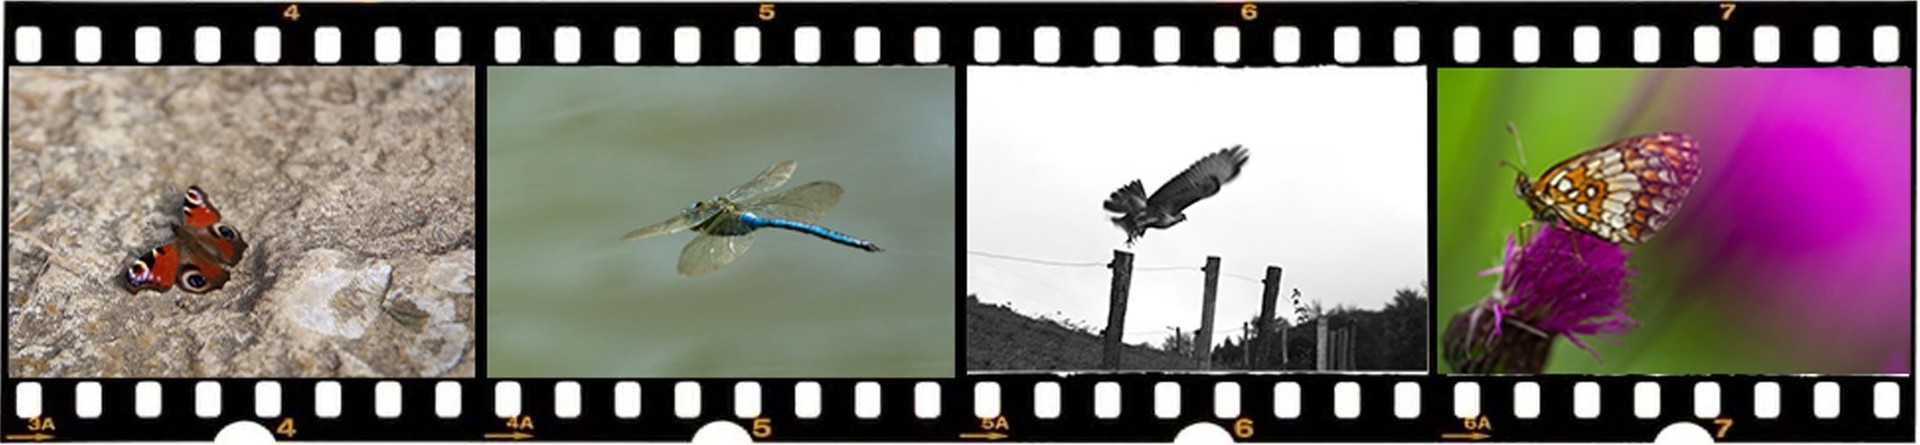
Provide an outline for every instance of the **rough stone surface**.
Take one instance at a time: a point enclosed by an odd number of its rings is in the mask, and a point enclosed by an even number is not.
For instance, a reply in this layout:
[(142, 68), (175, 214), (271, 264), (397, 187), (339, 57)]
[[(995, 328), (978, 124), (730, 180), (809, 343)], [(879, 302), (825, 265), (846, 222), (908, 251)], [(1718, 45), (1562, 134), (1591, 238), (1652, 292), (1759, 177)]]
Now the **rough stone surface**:
[[(11, 69), (8, 101), (7, 200), (7, 374), (16, 377), (384, 377), (473, 376), (475, 367), (475, 72), (470, 68), (187, 68)], [(241, 232), (250, 246), (223, 289), (197, 295), (182, 291), (127, 293), (116, 282), (136, 254), (170, 240), (185, 188), (196, 184), (207, 192), (227, 223)]]

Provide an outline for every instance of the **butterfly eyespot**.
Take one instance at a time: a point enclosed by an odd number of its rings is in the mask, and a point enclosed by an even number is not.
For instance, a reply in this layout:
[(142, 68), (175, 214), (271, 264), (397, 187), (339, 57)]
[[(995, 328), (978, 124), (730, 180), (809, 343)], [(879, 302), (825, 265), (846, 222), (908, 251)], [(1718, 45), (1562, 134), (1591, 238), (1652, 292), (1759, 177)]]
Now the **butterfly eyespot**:
[(214, 229), (215, 233), (222, 238), (230, 240), (237, 238), (237, 231), (223, 224), (215, 224)]
[(189, 206), (196, 206), (202, 204), (205, 198), (203, 191), (197, 188), (197, 186), (192, 186), (186, 191), (185, 195), (186, 201)]
[(181, 284), (188, 290), (199, 292), (207, 291), (209, 284), (207, 279), (202, 273), (197, 270), (189, 270), (182, 274)]
[(145, 263), (137, 262), (128, 267), (129, 274), (133, 276), (144, 275), (148, 272), (148, 268)]

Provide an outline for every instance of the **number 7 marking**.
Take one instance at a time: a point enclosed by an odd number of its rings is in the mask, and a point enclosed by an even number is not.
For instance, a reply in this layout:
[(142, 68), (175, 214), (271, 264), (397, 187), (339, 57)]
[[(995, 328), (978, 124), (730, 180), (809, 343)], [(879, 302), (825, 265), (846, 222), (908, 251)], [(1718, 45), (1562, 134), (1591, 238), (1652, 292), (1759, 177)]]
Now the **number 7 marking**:
[(1731, 15), (1735, 8), (1734, 2), (1724, 2), (1719, 5), (1722, 10), (1722, 20), (1724, 21), (1729, 20)]

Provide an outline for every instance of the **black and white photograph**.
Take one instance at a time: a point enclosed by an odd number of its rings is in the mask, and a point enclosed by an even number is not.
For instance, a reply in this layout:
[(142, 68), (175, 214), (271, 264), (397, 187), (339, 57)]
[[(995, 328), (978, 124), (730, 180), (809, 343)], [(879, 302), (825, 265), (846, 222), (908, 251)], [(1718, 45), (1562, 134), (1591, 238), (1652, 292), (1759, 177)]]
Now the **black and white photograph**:
[(1327, 68), (1276, 70), (1205, 68), (969, 68), (967, 89), (966, 356), (967, 372), (1074, 371), (1426, 371), (1429, 365), (1428, 182), (1424, 70), (1393, 68)]

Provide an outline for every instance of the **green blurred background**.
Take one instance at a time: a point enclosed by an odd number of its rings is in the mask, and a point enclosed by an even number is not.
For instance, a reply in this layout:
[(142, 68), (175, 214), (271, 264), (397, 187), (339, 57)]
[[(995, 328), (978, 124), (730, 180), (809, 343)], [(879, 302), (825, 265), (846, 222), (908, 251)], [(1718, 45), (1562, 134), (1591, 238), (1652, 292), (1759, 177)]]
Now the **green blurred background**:
[[(1504, 126), (1517, 124), (1530, 178), (1574, 154), (1626, 137), (1660, 130), (1691, 133), (1701, 148), (1702, 175), (1673, 221), (1649, 242), (1633, 247), (1629, 313), (1641, 326), (1629, 334), (1583, 338), (1599, 352), (1600, 360), (1563, 339), (1556, 340), (1547, 373), (1903, 373), (1911, 370), (1912, 294), (1911, 94), (1907, 69), (1438, 69), (1435, 74), (1437, 267), (1436, 296), (1437, 332), (1445, 333), (1454, 315), (1490, 295), (1500, 277), (1477, 275), (1497, 265), (1509, 235), (1531, 215), (1513, 191), (1514, 172), (1497, 164), (1522, 160)], [(1451, 365), (1441, 358), (1440, 370), (1451, 373)]]
[[(489, 68), (486, 111), (485, 259), (487, 376), (494, 377), (944, 377), (955, 371), (955, 72), (951, 69), (843, 68)], [(732, 265), (698, 277), (679, 277), (674, 265), (691, 232), (625, 243), (619, 237), (631, 230), (667, 219), (694, 202), (724, 193), (778, 161), (796, 159), (800, 167), (785, 188), (817, 180), (834, 180), (846, 190), (843, 199), (820, 222), (823, 226), (877, 243), (888, 250), (873, 254), (786, 230), (759, 230), (753, 247)]]

